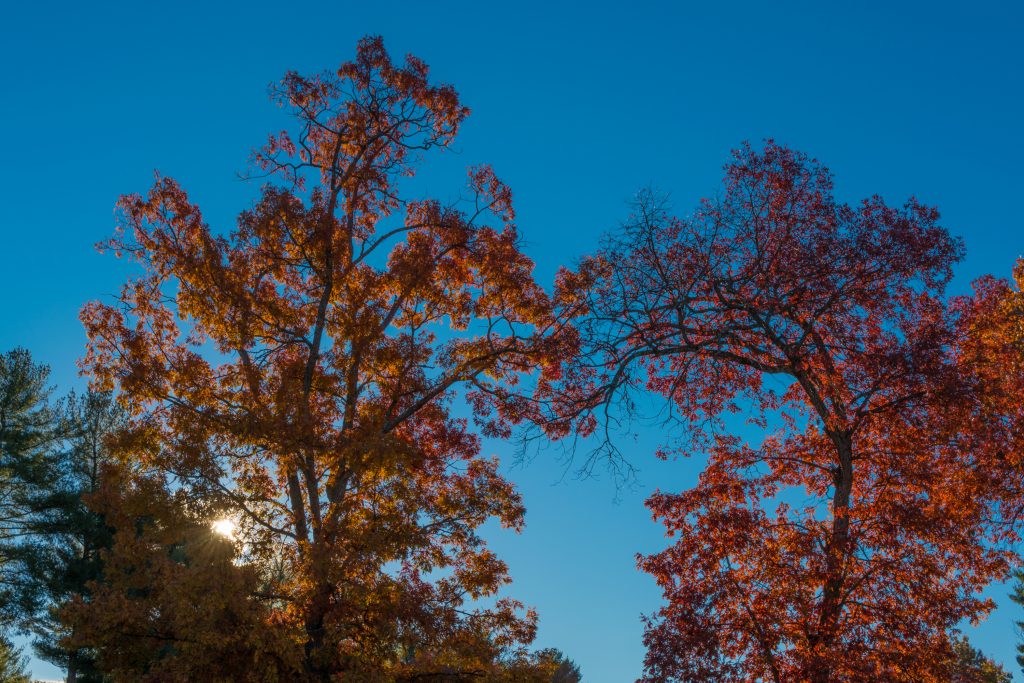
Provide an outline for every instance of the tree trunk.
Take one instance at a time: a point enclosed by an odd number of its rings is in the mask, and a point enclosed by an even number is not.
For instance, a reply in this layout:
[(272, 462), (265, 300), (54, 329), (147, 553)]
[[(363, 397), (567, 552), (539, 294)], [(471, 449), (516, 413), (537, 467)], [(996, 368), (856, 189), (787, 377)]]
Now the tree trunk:
[(811, 639), (811, 645), (814, 650), (810, 676), (810, 683), (831, 683), (834, 665), (829, 654), (835, 643), (835, 637), (843, 610), (844, 574), (850, 543), (850, 503), (853, 481), (852, 439), (846, 434), (833, 434), (832, 438), (837, 450), (839, 463), (834, 473), (834, 491), (831, 508), (832, 514), (832, 527), (826, 549), (825, 574), (819, 611), (817, 631)]
[[(337, 674), (334, 656), (329, 650), (325, 650), (325, 621), (330, 608), (333, 586), (319, 579), (305, 611), (304, 627), (307, 639), (304, 649), (305, 657), (304, 667), (311, 680), (327, 682), (331, 679), (332, 675)], [(315, 571), (315, 566), (322, 560), (317, 554), (318, 546), (313, 546), (311, 550), (310, 560), (314, 567), (313, 576), (321, 576), (320, 572)]]

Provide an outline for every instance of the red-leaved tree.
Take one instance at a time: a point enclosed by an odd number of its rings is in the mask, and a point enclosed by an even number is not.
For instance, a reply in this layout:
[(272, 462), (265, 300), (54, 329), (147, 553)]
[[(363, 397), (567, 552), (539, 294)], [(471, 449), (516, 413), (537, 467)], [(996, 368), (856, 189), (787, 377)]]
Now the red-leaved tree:
[[(631, 221), (574, 271), (561, 273), (558, 296), (564, 309), (576, 318), (574, 330), (561, 338), (577, 353), (573, 360), (543, 376), (537, 398), (553, 409), (547, 431), (556, 436), (606, 429), (628, 409), (636, 389), (662, 395), (672, 416), (689, 427), (689, 437), (662, 451), (662, 457), (700, 453), (708, 458), (696, 486), (680, 493), (657, 491), (647, 504), (674, 540), (666, 550), (638, 560), (663, 589), (666, 605), (647, 621), (645, 681), (918, 682), (947, 680), (952, 660), (950, 637), (961, 620), (982, 617), (992, 605), (978, 596), (987, 582), (1006, 576), (1012, 557), (1003, 547), (1014, 537), (1006, 506), (1013, 498), (997, 485), (1006, 478), (992, 467), (992, 452), (972, 427), (983, 405), (963, 350), (969, 331), (961, 308), (943, 294), (962, 245), (938, 224), (937, 211), (914, 200), (893, 208), (876, 195), (853, 207), (835, 200), (830, 171), (802, 154), (769, 142), (760, 151), (744, 145), (727, 165), (723, 191), (686, 218), (671, 217), (657, 197), (644, 194)], [(735, 430), (737, 412), (763, 430), (763, 437), (745, 441)]]

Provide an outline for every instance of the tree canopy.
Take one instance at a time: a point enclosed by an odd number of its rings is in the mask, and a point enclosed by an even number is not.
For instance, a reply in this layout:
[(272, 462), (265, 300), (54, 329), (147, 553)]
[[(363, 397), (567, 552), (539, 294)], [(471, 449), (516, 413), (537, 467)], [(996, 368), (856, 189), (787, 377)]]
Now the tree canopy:
[[(452, 87), (429, 82), (427, 65), (413, 56), (394, 64), (378, 38), (360, 41), (355, 60), (313, 77), (290, 72), (274, 90), (274, 99), (292, 115), (295, 130), (274, 135), (253, 157), (267, 179), (254, 206), (241, 212), (231, 233), (211, 229), (178, 182), (159, 176), (150, 193), (122, 198), (120, 232), (104, 246), (133, 259), (144, 272), (124, 285), (116, 304), (91, 302), (81, 314), (90, 339), (83, 365), (98, 389), (115, 390), (133, 419), (121, 444), (122, 456), (159, 474), (154, 489), (203, 501), (189, 523), (201, 530), (216, 515), (234, 520), (236, 561), (254, 576), (236, 579), (253, 604), (244, 617), (282, 634), (272, 639), (296, 643), (301, 652), (279, 658), (314, 681), (341, 675), (372, 679), (483, 675), (534, 638), (536, 615), (497, 591), (509, 581), (506, 565), (488, 549), (477, 529), (490, 518), (513, 530), (522, 527), (524, 509), (518, 492), (498, 473), (496, 460), (480, 455), (480, 435), (505, 435), (518, 416), (490, 397), (536, 366), (536, 327), (546, 324), (549, 299), (531, 277), (532, 263), (519, 250), (510, 190), (485, 165), (468, 170), (468, 199), (447, 206), (437, 199), (406, 199), (399, 179), (413, 174), (422, 152), (449, 147), (468, 112)], [(163, 619), (184, 606), (164, 604), (182, 591), (146, 592), (165, 625), (156, 628), (182, 665), (204, 666), (184, 645), (196, 632)], [(151, 562), (148, 551), (119, 533), (113, 554), (132, 567)], [(189, 527), (184, 519), (159, 526), (160, 542), (189, 551), (189, 541), (165, 535)], [(101, 621), (101, 603), (80, 604), (80, 623)], [(105, 613), (120, 619), (131, 592), (127, 585)], [(455, 417), (450, 407), (457, 396), (469, 401), (471, 418)], [(187, 562), (180, 580), (192, 581), (199, 569)], [(215, 570), (235, 575), (230, 562)]]
[[(981, 618), (993, 605), (977, 595), (988, 582), (1005, 578), (1014, 559), (1009, 544), (1018, 538), (1010, 523), (1021, 503), (1012, 469), (999, 462), (994, 436), (973, 425), (995, 417), (985, 367), (971, 361), (976, 316), (987, 306), (983, 296), (951, 300), (943, 292), (963, 248), (939, 223), (938, 211), (913, 200), (892, 208), (876, 195), (852, 207), (834, 199), (831, 173), (817, 161), (769, 141), (762, 150), (742, 146), (725, 169), (724, 189), (686, 218), (674, 218), (654, 194), (642, 195), (632, 221), (575, 270), (560, 275), (559, 303), (575, 320), (565, 367), (542, 378), (537, 400), (549, 408), (547, 430), (557, 437), (573, 429), (585, 436), (608, 427), (636, 389), (659, 393), (688, 432), (683, 444), (667, 444), (661, 456), (707, 454), (698, 485), (683, 492), (657, 491), (647, 504), (675, 540), (665, 551), (638, 560), (663, 589), (666, 605), (647, 621), (646, 681), (946, 681), (951, 632), (961, 620)], [(742, 411), (765, 433), (759, 445), (727, 430), (727, 418)], [(1013, 423), (1015, 415), (1000, 411), (1001, 424)]]

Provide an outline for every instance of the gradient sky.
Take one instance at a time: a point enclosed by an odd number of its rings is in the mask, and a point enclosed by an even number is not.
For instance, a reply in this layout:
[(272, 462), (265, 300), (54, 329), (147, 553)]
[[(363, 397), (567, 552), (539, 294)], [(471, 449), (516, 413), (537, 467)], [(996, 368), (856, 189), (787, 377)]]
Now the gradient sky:
[[(628, 198), (644, 185), (670, 192), (680, 213), (717, 189), (728, 151), (742, 141), (771, 137), (816, 156), (833, 169), (839, 197), (851, 201), (876, 192), (897, 204), (911, 194), (940, 207), (947, 227), (967, 241), (968, 257), (956, 272), (955, 291), (983, 272), (1006, 275), (1024, 247), (1021, 189), (1024, 182), (1024, 5), (979, 2), (875, 3), (630, 3), (324, 2), (4, 3), (0, 10), (1, 126), (6, 163), (0, 164), (0, 351), (22, 344), (50, 366), (60, 391), (83, 384), (73, 367), (85, 341), (76, 313), (88, 299), (110, 297), (127, 274), (123, 264), (91, 247), (111, 232), (117, 195), (148, 188), (154, 168), (181, 181), (215, 227), (230, 229), (234, 215), (251, 201), (255, 188), (236, 179), (250, 148), (289, 123), (266, 98), (266, 85), (289, 69), (320, 71), (351, 57), (359, 36), (379, 33), (394, 56), (412, 52), (431, 65), (434, 78), (453, 83), (473, 112), (456, 144), (457, 154), (428, 157), (418, 183), (431, 194), (447, 199), (459, 192), (464, 165), (489, 162), (514, 191), (520, 228), (541, 282), (549, 286), (555, 269), (592, 249), (599, 235), (625, 218)], [(578, 480), (549, 451), (508, 472), (526, 497), (528, 527), (522, 535), (494, 532), (493, 545), (511, 566), (513, 595), (538, 608), (541, 616), (538, 646), (558, 646), (581, 665), (587, 683), (621, 683), (639, 675), (643, 656), (639, 615), (656, 610), (660, 598), (652, 580), (634, 569), (634, 554), (661, 549), (666, 541), (641, 504), (655, 486), (676, 490), (695, 481), (694, 463), (657, 463), (651, 453), (662, 436), (652, 427), (625, 446), (641, 475), (634, 486), (618, 491), (607, 475)], [(1001, 606), (984, 625), (968, 631), (977, 645), (1015, 671), (1013, 620), (1024, 618), (998, 585), (989, 591)], [(35, 662), (36, 675), (55, 676), (54, 668)], [(512, 452), (505, 444), (487, 444), (500, 455)]]

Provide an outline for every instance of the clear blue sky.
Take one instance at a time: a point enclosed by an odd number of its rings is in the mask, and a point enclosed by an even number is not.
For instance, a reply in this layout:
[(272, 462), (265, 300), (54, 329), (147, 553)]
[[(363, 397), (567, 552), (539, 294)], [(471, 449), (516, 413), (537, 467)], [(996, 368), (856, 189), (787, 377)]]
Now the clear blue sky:
[[(156, 168), (184, 183), (214, 225), (227, 229), (255, 189), (236, 180), (250, 148), (287, 123), (266, 98), (266, 85), (291, 67), (305, 72), (330, 67), (351, 56), (359, 36), (380, 33), (393, 54), (415, 53), (431, 65), (436, 78), (454, 83), (473, 112), (457, 145), (460, 154), (429, 159), (421, 185), (442, 198), (457, 192), (464, 165), (488, 161), (514, 190), (520, 225), (542, 282), (549, 284), (556, 267), (590, 250), (599, 234), (623, 219), (628, 196), (646, 184), (671, 192), (680, 211), (716, 189), (729, 148), (770, 136), (820, 158), (834, 170), (840, 196), (851, 201), (876, 192), (897, 203), (910, 194), (941, 207), (947, 227), (967, 240), (968, 258), (958, 271), (957, 288), (986, 271), (1005, 275), (1024, 247), (1021, 189), (1024, 185), (1024, 12), (1020, 3), (952, 2), (892, 3), (630, 3), (334, 2), (155, 3), (7, 2), (0, 11), (1, 126), (5, 159), (0, 166), (0, 349), (23, 344), (50, 365), (61, 391), (80, 384), (73, 365), (85, 342), (76, 313), (85, 300), (111, 295), (126, 275), (121, 263), (91, 247), (113, 229), (113, 205), (119, 193), (146, 190)], [(494, 544), (511, 565), (515, 595), (540, 609), (539, 646), (559, 646), (580, 664), (589, 683), (621, 683), (639, 675), (642, 658), (640, 614), (655, 610), (660, 596), (649, 578), (634, 570), (634, 553), (655, 551), (666, 542), (641, 505), (652, 487), (679, 488), (695, 479), (692, 463), (655, 464), (651, 451), (661, 435), (648, 430), (628, 449), (641, 471), (639, 483), (618, 495), (608, 478), (561, 480), (563, 468), (548, 454), (509, 472), (526, 497), (528, 529), (521, 535), (495, 534)], [(995, 586), (1000, 609), (972, 635), (978, 645), (1013, 669), (1013, 619), (1024, 618)]]

